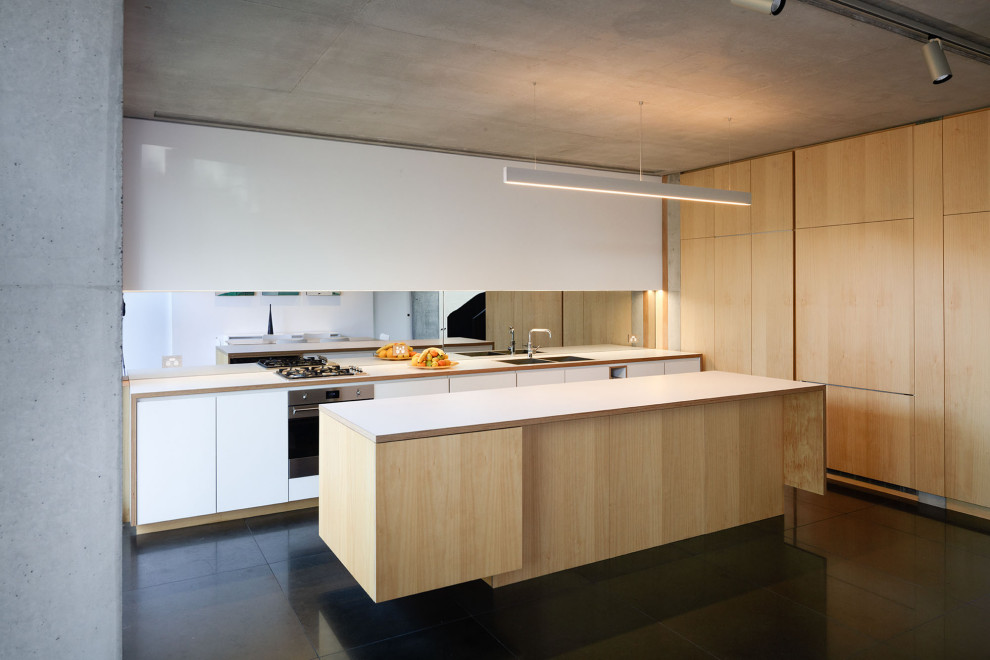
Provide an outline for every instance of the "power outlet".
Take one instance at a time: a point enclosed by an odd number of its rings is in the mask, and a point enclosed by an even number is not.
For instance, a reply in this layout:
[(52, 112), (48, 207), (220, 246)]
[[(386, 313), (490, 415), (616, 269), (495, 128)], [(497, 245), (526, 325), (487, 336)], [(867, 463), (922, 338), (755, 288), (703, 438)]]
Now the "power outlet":
[(162, 356), (162, 368), (182, 367), (182, 355), (168, 355), (166, 356)]

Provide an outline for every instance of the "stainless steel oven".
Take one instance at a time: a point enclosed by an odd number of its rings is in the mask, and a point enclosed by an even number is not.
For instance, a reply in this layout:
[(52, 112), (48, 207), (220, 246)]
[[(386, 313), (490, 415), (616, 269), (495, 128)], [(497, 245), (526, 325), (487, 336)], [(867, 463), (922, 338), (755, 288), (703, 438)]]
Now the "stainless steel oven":
[(318, 408), (319, 404), (374, 399), (374, 386), (370, 384), (330, 387), (289, 391), (288, 396), (288, 451), (289, 479), (293, 479), (317, 475), (319, 470), (319, 415)]

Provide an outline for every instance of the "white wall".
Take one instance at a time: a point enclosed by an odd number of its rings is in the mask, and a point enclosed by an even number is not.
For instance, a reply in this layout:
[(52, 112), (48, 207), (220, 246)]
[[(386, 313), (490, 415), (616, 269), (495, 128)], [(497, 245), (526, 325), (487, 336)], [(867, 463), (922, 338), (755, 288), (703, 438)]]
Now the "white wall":
[(126, 368), (130, 371), (160, 368), (162, 355), (182, 355), (183, 366), (202, 366), (215, 364), (218, 339), (223, 336), (264, 334), (267, 329), (269, 303), (272, 307), (273, 330), (278, 334), (311, 331), (332, 331), (346, 336), (371, 337), (374, 330), (373, 294), (369, 292), (344, 292), (339, 296), (262, 296), (222, 297), (210, 292), (129, 292), (124, 294), (128, 309), (125, 318), (124, 351)]
[(508, 186), (502, 183), (502, 170), (508, 161), (125, 118), (124, 123), (124, 290), (350, 290), (355, 291), (446, 290), (658, 290), (661, 268), (661, 201), (656, 199)]

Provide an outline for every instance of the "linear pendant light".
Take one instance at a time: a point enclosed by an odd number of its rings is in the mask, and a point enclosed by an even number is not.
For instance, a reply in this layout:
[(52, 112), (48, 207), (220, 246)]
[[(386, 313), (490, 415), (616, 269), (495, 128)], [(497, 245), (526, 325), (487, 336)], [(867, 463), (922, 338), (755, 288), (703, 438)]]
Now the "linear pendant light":
[(647, 181), (629, 180), (572, 173), (512, 167), (506, 166), (504, 170), (504, 183), (508, 184), (625, 195), (747, 206), (751, 205), (751, 193)]

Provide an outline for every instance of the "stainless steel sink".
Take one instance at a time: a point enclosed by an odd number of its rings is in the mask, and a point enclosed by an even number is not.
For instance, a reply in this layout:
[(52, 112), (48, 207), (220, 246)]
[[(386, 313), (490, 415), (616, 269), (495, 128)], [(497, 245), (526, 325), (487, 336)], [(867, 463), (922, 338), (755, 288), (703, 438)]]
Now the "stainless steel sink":
[(581, 357), (575, 356), (566, 355), (562, 356), (545, 356), (541, 358), (546, 361), (555, 362), (573, 362), (591, 360), (591, 358)]
[[(499, 356), (510, 355), (509, 350), (491, 350), (487, 351), (457, 352), (457, 354), (470, 357), (478, 357)], [(517, 351), (515, 355), (524, 355), (526, 351)]]
[(551, 362), (547, 359), (525, 357), (523, 358), (517, 358), (498, 360), (500, 362), (517, 365), (540, 364), (545, 364)]

